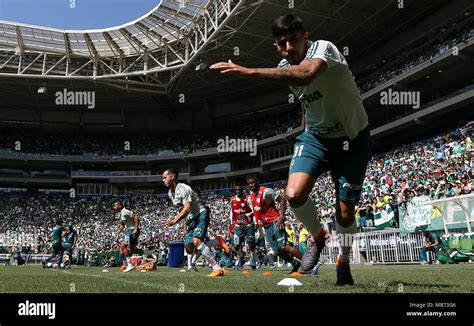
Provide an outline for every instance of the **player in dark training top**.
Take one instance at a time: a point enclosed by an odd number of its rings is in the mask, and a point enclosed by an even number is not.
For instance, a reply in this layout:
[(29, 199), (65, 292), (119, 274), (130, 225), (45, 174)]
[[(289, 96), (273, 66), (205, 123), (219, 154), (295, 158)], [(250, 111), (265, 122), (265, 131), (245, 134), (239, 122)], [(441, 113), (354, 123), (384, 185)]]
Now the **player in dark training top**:
[(41, 262), (43, 268), (46, 268), (47, 263), (58, 256), (59, 256), (57, 263), (57, 269), (59, 269), (62, 263), (64, 251), (64, 249), (62, 245), (62, 240), (64, 229), (62, 225), (62, 220), (57, 219), (59, 220), (56, 220), (56, 225), (53, 229), (52, 234), (52, 252), (51, 256), (50, 256)]

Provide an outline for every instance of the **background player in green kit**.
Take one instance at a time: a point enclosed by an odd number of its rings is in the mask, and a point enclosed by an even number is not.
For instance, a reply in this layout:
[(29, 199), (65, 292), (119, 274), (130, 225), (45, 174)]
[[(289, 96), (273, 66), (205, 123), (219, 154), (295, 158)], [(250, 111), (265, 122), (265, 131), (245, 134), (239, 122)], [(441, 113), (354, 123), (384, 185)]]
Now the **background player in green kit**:
[(131, 255), (135, 252), (139, 237), (140, 233), (139, 225), (140, 219), (139, 215), (125, 208), (122, 203), (118, 201), (114, 203), (114, 209), (115, 213), (119, 215), (120, 223), (119, 227), (119, 231), (114, 241), (118, 241), (120, 235), (123, 231), (123, 240), (119, 247), (121, 254), (126, 258), (127, 266), (123, 272), (128, 272), (134, 268), (131, 262)]
[(62, 225), (62, 220), (58, 219), (55, 223), (56, 223), (55, 227), (53, 228), (52, 235), (52, 252), (51, 256), (50, 256), (41, 262), (43, 268), (46, 268), (46, 264), (57, 256), (59, 256), (57, 263), (57, 269), (59, 269), (61, 265), (63, 258), (64, 249), (62, 245), (62, 238), (64, 230), (63, 226)]
[(185, 219), (186, 226), (185, 247), (187, 253), (192, 255), (196, 248), (213, 269), (212, 273), (207, 276), (212, 277), (224, 276), (224, 272), (214, 258), (215, 254), (211, 248), (207, 246), (205, 241), (210, 220), (209, 216), (209, 212), (202, 204), (198, 196), (189, 185), (178, 182), (178, 171), (169, 167), (163, 173), (163, 183), (169, 190), (168, 195), (172, 203), (180, 209), (178, 215), (169, 218), (161, 223), (166, 227), (170, 227)]
[(370, 134), (367, 115), (363, 106), (359, 91), (346, 61), (335, 45), (330, 42), (322, 40), (314, 41), (309, 40), (309, 33), (304, 29), (301, 19), (289, 14), (276, 19), (271, 27), (275, 49), (283, 58), (276, 68), (245, 68), (230, 61), (216, 63), (209, 68), (219, 70), (223, 74), (231, 73), (244, 77), (266, 80), (288, 85), (305, 108), (305, 131), (296, 140), (294, 156), (291, 160), (288, 183), (285, 195), (295, 216), (306, 226), (315, 240), (303, 257), (301, 264), (303, 271), (309, 271), (317, 265), (320, 254), (325, 245), (325, 232), (321, 226), (315, 205), (309, 196), (317, 178), (326, 171), (330, 171), (336, 189), (336, 233), (341, 241), (336, 265), (337, 277), (336, 285), (353, 285), (349, 264), (349, 255), (352, 244), (352, 234), (358, 232), (353, 210), (359, 199), (368, 161), (370, 157)]
[(64, 252), (68, 257), (67, 261), (65, 262), (65, 266), (70, 269), (72, 258), (72, 253), (76, 245), (78, 239), (77, 238), (77, 233), (74, 229), (72, 225), (70, 225), (65, 231), (63, 244)]

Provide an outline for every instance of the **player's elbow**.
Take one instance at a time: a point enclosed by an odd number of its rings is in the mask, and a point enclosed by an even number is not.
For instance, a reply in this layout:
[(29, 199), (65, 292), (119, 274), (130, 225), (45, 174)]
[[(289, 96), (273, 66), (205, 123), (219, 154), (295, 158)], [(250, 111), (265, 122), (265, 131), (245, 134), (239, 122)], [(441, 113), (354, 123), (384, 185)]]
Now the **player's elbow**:
[(316, 77), (310, 74), (301, 74), (297, 80), (295, 80), (292, 86), (296, 86), (303, 87), (310, 85), (314, 80), (315, 78)]
[(308, 71), (302, 80), (302, 86), (307, 86), (309, 85), (315, 80), (316, 76), (316, 72), (314, 72), (310, 71), (309, 73)]
[(321, 60), (316, 60), (316, 61), (308, 63), (303, 64), (300, 68), (300, 77), (299, 84), (301, 84), (296, 86), (307, 86), (311, 84), (317, 77), (319, 75), (327, 69), (327, 63)]

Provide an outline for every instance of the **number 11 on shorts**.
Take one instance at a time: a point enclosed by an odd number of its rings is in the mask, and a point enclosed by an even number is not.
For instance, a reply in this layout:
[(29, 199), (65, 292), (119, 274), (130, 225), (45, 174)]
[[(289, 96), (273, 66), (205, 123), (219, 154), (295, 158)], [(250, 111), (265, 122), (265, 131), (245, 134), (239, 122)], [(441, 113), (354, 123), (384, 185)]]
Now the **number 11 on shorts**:
[(295, 146), (295, 151), (293, 157), (294, 159), (297, 156), (301, 156), (303, 148), (304, 148), (304, 144), (297, 146)]

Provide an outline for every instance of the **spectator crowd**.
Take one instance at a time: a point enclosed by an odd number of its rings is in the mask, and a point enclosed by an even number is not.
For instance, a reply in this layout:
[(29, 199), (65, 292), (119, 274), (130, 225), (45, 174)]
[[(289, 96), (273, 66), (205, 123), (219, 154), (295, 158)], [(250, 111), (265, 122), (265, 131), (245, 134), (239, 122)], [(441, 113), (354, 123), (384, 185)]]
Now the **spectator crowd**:
[(421, 46), (414, 51), (397, 54), (397, 58), (385, 59), (386, 62), (390, 62), (390, 64), (383, 67), (382, 71), (370, 75), (369, 78), (358, 83), (361, 93), (364, 93), (426, 62), (431, 61), (436, 57), (452, 50), (456, 46), (458, 46), (474, 36), (474, 22), (467, 22), (458, 27), (446, 32), (446, 27), (440, 27), (438, 33), (433, 35), (441, 35), (428, 43)]
[[(370, 161), (363, 186), (363, 191), (356, 213), (361, 229), (371, 226), (366, 220), (370, 221), (377, 212), (388, 205), (396, 212), (400, 205), (406, 205), (412, 196), (426, 195), (433, 199), (457, 196), (471, 193), (473, 184), (474, 158), (474, 148), (472, 144), (473, 125), (472, 123), (451, 132), (400, 147), (393, 151), (377, 155)], [(49, 252), (51, 231), (57, 218), (62, 218), (64, 225), (73, 225), (80, 237), (75, 253), (83, 259), (99, 253), (105, 253), (115, 249), (117, 245), (113, 240), (117, 234), (119, 221), (115, 218), (112, 208), (117, 198), (98, 196), (92, 196), (72, 198), (67, 194), (55, 193), (0, 193), (0, 203), (3, 209), (1, 222), (0, 241), (4, 244), (22, 246), (24, 251), (35, 253)], [(184, 239), (183, 226), (179, 225), (169, 229), (162, 228), (161, 221), (177, 214), (177, 210), (169, 201), (166, 194), (159, 194), (143, 192), (129, 195), (121, 199), (127, 208), (137, 212), (141, 218), (141, 233), (139, 246), (143, 249), (156, 250), (156, 255), (162, 257), (168, 242)], [(231, 189), (226, 189), (202, 193), (203, 202), (211, 208), (211, 221), (209, 232), (213, 235), (226, 236), (229, 219)], [(334, 187), (330, 176), (327, 172), (315, 183), (311, 196), (315, 203), (321, 220), (329, 230), (335, 230), (335, 196)], [(285, 181), (266, 183), (282, 194), (286, 185)], [(296, 220), (288, 210), (288, 222), (296, 226)]]
[(260, 140), (289, 132), (301, 125), (301, 113), (299, 109), (273, 116), (262, 115), (254, 116), (248, 121), (228, 127), (216, 128), (209, 132), (209, 128), (205, 132), (186, 135), (182, 133), (178, 134), (139, 133), (133, 134), (99, 134), (83, 131), (76, 131), (72, 134), (57, 132), (19, 128), (5, 127), (0, 126), (0, 150), (10, 155), (32, 154), (58, 156), (70, 155), (115, 156), (140, 155), (160, 155), (160, 152), (183, 154), (201, 151), (217, 147), (219, 139), (227, 137), (237, 139), (255, 139)]

